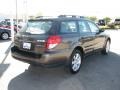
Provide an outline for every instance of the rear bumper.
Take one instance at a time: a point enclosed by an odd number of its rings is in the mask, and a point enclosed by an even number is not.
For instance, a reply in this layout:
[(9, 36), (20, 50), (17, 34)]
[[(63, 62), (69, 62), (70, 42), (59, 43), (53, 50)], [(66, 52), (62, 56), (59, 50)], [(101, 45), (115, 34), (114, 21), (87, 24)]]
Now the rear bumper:
[(33, 63), (38, 64), (42, 66), (51, 66), (49, 67), (63, 64), (66, 64), (69, 56), (69, 53), (64, 51), (65, 52), (60, 51), (62, 52), (47, 52), (42, 55), (41, 54), (37, 54), (23, 51), (20, 50), (14, 46), (14, 47), (11, 48), (11, 52), (12, 56), (18, 60), (29, 63)]

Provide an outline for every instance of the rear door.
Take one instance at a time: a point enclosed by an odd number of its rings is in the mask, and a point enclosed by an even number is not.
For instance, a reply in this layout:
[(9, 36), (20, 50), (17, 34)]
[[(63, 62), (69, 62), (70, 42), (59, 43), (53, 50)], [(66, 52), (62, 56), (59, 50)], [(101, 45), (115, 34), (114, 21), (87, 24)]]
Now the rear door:
[(94, 37), (91, 32), (91, 31), (88, 26), (86, 22), (87, 21), (81, 20), (80, 21), (79, 19), (78, 24), (80, 35), (79, 39), (81, 43), (81, 44), (84, 48), (85, 53), (88, 53), (93, 51), (94, 47)]
[[(72, 49), (76, 44), (77, 42), (78, 44), (79, 36), (79, 32), (77, 26), (77, 21), (75, 20), (64, 20), (62, 21), (61, 19), (59, 26), (59, 34), (62, 38), (62, 42), (60, 47), (58, 48), (62, 50), (62, 49), (65, 50), (72, 50)], [(71, 53), (70, 51), (69, 53)]]

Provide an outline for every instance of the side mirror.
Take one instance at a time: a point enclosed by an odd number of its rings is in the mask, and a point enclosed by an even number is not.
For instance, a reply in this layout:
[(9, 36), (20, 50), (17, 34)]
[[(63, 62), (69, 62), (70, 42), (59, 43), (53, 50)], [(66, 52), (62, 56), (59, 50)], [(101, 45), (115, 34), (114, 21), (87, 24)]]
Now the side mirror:
[(105, 31), (103, 29), (99, 29), (99, 33), (101, 33)]
[(103, 29), (99, 29), (99, 31), (95, 34), (99, 34), (103, 32), (105, 31)]

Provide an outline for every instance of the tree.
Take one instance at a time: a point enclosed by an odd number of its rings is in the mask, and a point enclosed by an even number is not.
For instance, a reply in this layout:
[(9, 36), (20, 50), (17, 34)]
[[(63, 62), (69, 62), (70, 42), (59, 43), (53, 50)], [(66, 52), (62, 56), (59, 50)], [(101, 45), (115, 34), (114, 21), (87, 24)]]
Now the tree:
[(95, 16), (91, 16), (87, 18), (89, 18), (89, 19), (95, 22), (97, 21), (97, 17)]
[(104, 19), (107, 25), (111, 20), (111, 18), (107, 17), (104, 18)]

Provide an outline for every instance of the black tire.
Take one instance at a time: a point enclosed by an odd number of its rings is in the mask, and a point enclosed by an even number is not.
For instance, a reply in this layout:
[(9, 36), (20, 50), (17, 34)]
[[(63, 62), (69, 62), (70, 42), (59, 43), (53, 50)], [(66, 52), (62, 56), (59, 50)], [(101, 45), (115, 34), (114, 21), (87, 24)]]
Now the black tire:
[(5, 32), (1, 34), (1, 38), (4, 40), (7, 40), (9, 38), (9, 34)]
[[(81, 65), (82, 57), (82, 53), (78, 50), (74, 50), (76, 51), (73, 51), (72, 55), (71, 55), (69, 63), (69, 67), (70, 73), (75, 74), (79, 72)], [(77, 60), (77, 58), (75, 62), (75, 60), (75, 57), (81, 58)], [(75, 66), (75, 64), (77, 65), (79, 66)]]
[(101, 54), (106, 55), (108, 55), (110, 48), (110, 40), (107, 40), (105, 46), (101, 52)]

